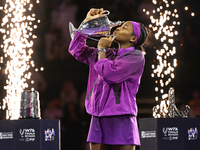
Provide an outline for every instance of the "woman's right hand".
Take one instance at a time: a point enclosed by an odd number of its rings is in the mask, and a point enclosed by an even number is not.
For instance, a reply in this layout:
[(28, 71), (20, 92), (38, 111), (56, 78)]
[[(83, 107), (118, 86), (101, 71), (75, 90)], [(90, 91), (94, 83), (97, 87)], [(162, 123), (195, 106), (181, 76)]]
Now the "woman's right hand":
[(97, 47), (98, 48), (102, 48), (106, 49), (110, 47), (115, 37), (111, 36), (107, 37), (102, 37), (99, 41)]
[(102, 7), (101, 9), (92, 8), (92, 10), (91, 8), (89, 12), (88, 12), (86, 17), (83, 23), (85, 23), (87, 21), (97, 18), (101, 17), (101, 15), (105, 12)]

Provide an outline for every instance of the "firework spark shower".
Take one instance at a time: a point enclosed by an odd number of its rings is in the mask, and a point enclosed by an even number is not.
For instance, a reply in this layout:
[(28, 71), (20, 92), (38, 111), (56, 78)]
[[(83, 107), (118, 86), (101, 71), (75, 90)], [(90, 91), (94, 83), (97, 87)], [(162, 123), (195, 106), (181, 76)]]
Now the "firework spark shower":
[(153, 71), (151, 75), (155, 80), (155, 87), (156, 95), (155, 100), (157, 101), (161, 100), (161, 104), (156, 106), (156, 110), (158, 110), (163, 111), (158, 113), (154, 111), (153, 116), (156, 117), (161, 117), (160, 114), (161, 112), (161, 115), (165, 115), (168, 111), (164, 109), (168, 107), (167, 106), (163, 106), (163, 104), (168, 104), (168, 103), (164, 101), (168, 96), (168, 92), (169, 86), (170, 86), (172, 81), (175, 77), (174, 71), (177, 66), (176, 52), (177, 50), (174, 40), (178, 34), (178, 30), (177, 29), (180, 24), (178, 10), (174, 7), (175, 1), (171, 0), (161, 0), (163, 1), (152, 0), (152, 3), (156, 6), (156, 10), (151, 11), (150, 13), (149, 11), (144, 9), (143, 12), (150, 16), (151, 24), (149, 24), (149, 28), (151, 28), (155, 36), (156, 40), (157, 40), (162, 44), (155, 47), (156, 52), (157, 56), (155, 61), (153, 62), (152, 67)]
[[(153, 61), (152, 67), (153, 73), (152, 71), (151, 77), (155, 79), (155, 89), (156, 95), (155, 100), (160, 102), (160, 105), (156, 105), (153, 109), (153, 115), (155, 118), (166, 117), (169, 112), (169, 108), (170, 106), (168, 90), (170, 89), (170, 86), (173, 86), (173, 82), (172, 82), (175, 77), (175, 73), (174, 73), (176, 66), (177, 68), (178, 62), (176, 56), (177, 48), (177, 44), (174, 39), (178, 39), (178, 28), (180, 28), (180, 24), (179, 12), (177, 8), (180, 5), (175, 3), (177, 2), (173, 0), (161, 0), (163, 1), (152, 0), (153, 5), (155, 5), (156, 9), (151, 12), (147, 10), (143, 9), (143, 12), (150, 17), (151, 24), (149, 24), (149, 28), (151, 28), (155, 36), (155, 39), (161, 44), (154, 47), (157, 55), (156, 60)], [(192, 17), (194, 18), (195, 14), (194, 12), (190, 12)], [(185, 6), (185, 11), (189, 10), (189, 6)]]
[[(3, 19), (1, 24), (0, 31), (3, 35), (3, 42), (1, 45), (1, 49), (4, 53), (4, 56), (1, 56), (1, 62), (5, 67), (5, 74), (7, 78), (6, 81), (6, 85), (4, 88), (6, 91), (6, 95), (4, 99), (3, 98), (3, 103), (1, 107), (2, 109), (6, 109), (6, 119), (18, 119), (19, 116), (21, 92), (25, 89), (29, 87), (29, 86), (26, 82), (31, 79), (31, 72), (28, 72), (30, 68), (35, 66), (33, 60), (31, 60), (31, 56), (34, 52), (32, 48), (34, 44), (34, 39), (38, 37), (32, 33), (36, 29), (39, 22), (40, 24), (40, 20), (37, 20), (35, 15), (33, 12), (33, 5), (30, 0), (6, 0), (5, 5), (0, 7), (1, 11), (3, 11), (4, 15)], [(37, 0), (33, 3), (37, 4), (40, 2)]]

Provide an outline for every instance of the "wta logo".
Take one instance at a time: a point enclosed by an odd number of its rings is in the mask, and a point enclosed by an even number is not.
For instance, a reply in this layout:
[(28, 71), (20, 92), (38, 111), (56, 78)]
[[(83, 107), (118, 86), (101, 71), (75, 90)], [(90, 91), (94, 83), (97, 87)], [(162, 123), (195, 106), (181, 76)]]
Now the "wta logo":
[(166, 140), (178, 140), (179, 132), (178, 131), (178, 127), (163, 127), (162, 131), (163, 131), (164, 136), (163, 139)]
[(178, 128), (176, 127), (165, 127), (167, 128), (163, 128), (163, 132), (165, 136), (178, 136)]
[(45, 137), (45, 141), (54, 141), (55, 135), (55, 130), (54, 129), (50, 130), (52, 129), (46, 129), (48, 130), (44, 130)]
[(36, 136), (36, 132), (35, 129), (31, 128), (27, 129), (20, 129), (19, 132), (21, 136), (19, 140), (22, 141), (28, 142), (32, 142), (35, 141)]

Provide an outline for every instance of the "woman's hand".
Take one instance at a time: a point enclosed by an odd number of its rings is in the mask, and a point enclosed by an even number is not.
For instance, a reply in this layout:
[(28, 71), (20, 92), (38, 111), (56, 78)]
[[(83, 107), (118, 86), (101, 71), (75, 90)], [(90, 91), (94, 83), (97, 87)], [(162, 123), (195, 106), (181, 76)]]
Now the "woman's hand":
[[(109, 37), (104, 37), (99, 40), (98, 44), (97, 48), (98, 46), (98, 50), (100, 48), (104, 48), (105, 49), (111, 46), (112, 43), (115, 37), (111, 36)], [(99, 51), (98, 56), (98, 60), (100, 60), (104, 58), (106, 58), (106, 53), (105, 53), (101, 51)]]
[(101, 17), (101, 15), (105, 12), (102, 7), (101, 9), (92, 8), (92, 10), (91, 8), (89, 12), (88, 12), (86, 17), (84, 21), (82, 22), (85, 23), (87, 21), (97, 18)]
[(114, 39), (114, 37), (112, 36), (108, 36), (110, 37), (102, 37), (99, 41), (97, 47), (100, 48), (104, 48), (105, 49), (110, 47)]

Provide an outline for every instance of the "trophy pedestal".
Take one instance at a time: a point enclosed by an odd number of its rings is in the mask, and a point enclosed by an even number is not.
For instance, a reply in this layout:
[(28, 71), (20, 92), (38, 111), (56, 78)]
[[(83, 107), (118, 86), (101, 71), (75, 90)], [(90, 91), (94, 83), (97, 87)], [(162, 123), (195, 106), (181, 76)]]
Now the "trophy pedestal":
[(60, 124), (59, 120), (36, 119), (21, 119), (19, 120), (0, 120), (0, 150), (60, 150)]
[(140, 150), (195, 150), (200, 149), (200, 136), (198, 132), (200, 129), (200, 118), (156, 118), (158, 119), (152, 118), (144, 118), (139, 120), (140, 137), (141, 141), (141, 145)]

